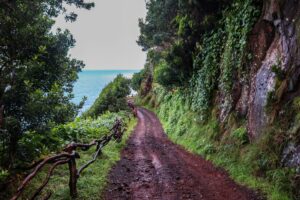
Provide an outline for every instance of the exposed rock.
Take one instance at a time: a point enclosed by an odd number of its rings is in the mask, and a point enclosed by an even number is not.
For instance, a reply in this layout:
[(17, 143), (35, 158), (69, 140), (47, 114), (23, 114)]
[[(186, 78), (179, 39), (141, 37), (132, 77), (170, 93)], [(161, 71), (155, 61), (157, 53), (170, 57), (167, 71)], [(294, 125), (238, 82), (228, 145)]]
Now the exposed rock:
[(239, 115), (239, 116), (243, 116), (243, 117), (247, 115), (248, 107), (249, 88), (249, 86), (250, 85), (246, 84), (242, 86), (242, 89), (240, 97), (238, 100), (236, 107), (236, 110)]
[(275, 80), (275, 76), (271, 69), (273, 64), (274, 66), (278, 59), (281, 54), (278, 50), (279, 42), (277, 37), (272, 44), (261, 67), (258, 71), (256, 75), (251, 79), (250, 104), (248, 123), (249, 133), (251, 138), (257, 138), (262, 130), (266, 124), (267, 120), (267, 116), (265, 112), (265, 107), (267, 103), (267, 98), (269, 92), (274, 90)]
[[(275, 0), (269, 0), (264, 2), (264, 7), (262, 16), (258, 23), (258, 24), (263, 23), (260, 21), (266, 21), (272, 25), (276, 31), (275, 36), (272, 41), (271, 44), (266, 51), (266, 55), (261, 64), (257, 66), (254, 65), (260, 62), (255, 62), (252, 70), (250, 85), (248, 121), (248, 131), (252, 139), (258, 138), (261, 134), (262, 130), (266, 127), (268, 121), (268, 117), (264, 109), (267, 102), (268, 93), (275, 90), (275, 75), (272, 71), (272, 66), (276, 64), (280, 61), (281, 66), (280, 66), (283, 71), (288, 72), (294, 69), (295, 67), (300, 65), (299, 60), (300, 56), (299, 45), (298, 46), (299, 31), (296, 27), (296, 22), (298, 22), (300, 18), (300, 2), (292, 0), (281, 1)], [(262, 29), (263, 33), (258, 34), (256, 44), (261, 47), (253, 52), (259, 53), (257, 59), (259, 60), (264, 53), (266, 45), (266, 42), (261, 44), (257, 42), (258, 41), (266, 41), (266, 37), (272, 38), (272, 33)], [(290, 77), (286, 78), (293, 80), (298, 80), (299, 75), (297, 74), (291, 73)], [(288, 83), (292, 89), (294, 81)]]

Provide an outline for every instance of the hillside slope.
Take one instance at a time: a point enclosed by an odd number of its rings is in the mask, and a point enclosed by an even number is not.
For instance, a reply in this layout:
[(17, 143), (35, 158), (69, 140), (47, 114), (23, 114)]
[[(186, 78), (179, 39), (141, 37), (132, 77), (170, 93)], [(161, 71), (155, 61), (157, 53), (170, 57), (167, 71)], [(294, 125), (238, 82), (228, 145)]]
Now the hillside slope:
[[(291, 0), (268, 0), (264, 1), (248, 0), (225, 0), (218, 3), (207, 0), (183, 2), (179, 0), (174, 12), (166, 17), (153, 11), (156, 7), (168, 9), (168, 4), (159, 4), (163, 2), (171, 2), (158, 0), (150, 3), (146, 20), (141, 26), (142, 47), (148, 46), (148, 59), (144, 69), (141, 73), (134, 76), (136, 81), (140, 79), (139, 103), (147, 105), (156, 111), (163, 124), (166, 131), (172, 140), (184, 146), (192, 152), (203, 155), (217, 164), (226, 168), (235, 179), (254, 188), (258, 188), (265, 192), (269, 199), (300, 199), (299, 187), (300, 183), (300, 117), (299, 113), (300, 109), (299, 66), (300, 2)], [(170, 22), (170, 27), (166, 30), (162, 29), (159, 23), (162, 19)], [(155, 40), (163, 35), (162, 41)], [(159, 27), (154, 30), (150, 27)]]

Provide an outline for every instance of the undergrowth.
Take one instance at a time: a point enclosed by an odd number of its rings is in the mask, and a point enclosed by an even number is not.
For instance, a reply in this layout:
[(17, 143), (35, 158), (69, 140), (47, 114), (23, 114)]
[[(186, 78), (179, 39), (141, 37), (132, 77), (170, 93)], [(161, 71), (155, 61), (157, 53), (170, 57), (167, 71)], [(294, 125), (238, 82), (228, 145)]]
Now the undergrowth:
[[(128, 123), (127, 127), (128, 127), (122, 139), (121, 143), (117, 143), (117, 142), (113, 140), (104, 148), (101, 156), (91, 165), (83, 172), (78, 180), (77, 186), (78, 194), (78, 199), (89, 200), (95, 200), (102, 199), (102, 194), (107, 183), (108, 174), (113, 165), (120, 159), (120, 154), (121, 150), (126, 146), (126, 142), (130, 135), (137, 122), (135, 119), (131, 119)], [(54, 174), (50, 180), (49, 183), (43, 191), (42, 196), (46, 196), (49, 192), (53, 193), (51, 199), (59, 200), (60, 199), (70, 199), (68, 183), (69, 183), (69, 171), (67, 165), (57, 167)], [(87, 136), (81, 136), (84, 134), (80, 134), (80, 130), (84, 129), (84, 125), (94, 123), (90, 130), (99, 128), (103, 127), (103, 123), (108, 123), (108, 121), (95, 121), (91, 121), (91, 118), (83, 121), (85, 122), (90, 121), (90, 123), (83, 123), (82, 126), (74, 126), (80, 124), (80, 120), (71, 123), (60, 128), (70, 129), (74, 130), (75, 129), (74, 133), (76, 133), (78, 138), (80, 135), (84, 142), (91, 137), (99, 138), (94, 131), (90, 132), (94, 134)], [(46, 167), (38, 176), (34, 178), (27, 189), (21, 199), (28, 199), (32, 195), (36, 188), (38, 188), (45, 178), (47, 171)], [(80, 151), (80, 159), (76, 160), (77, 162), (77, 166), (80, 166), (90, 160), (91, 160), (91, 155), (95, 152), (95, 147), (88, 150), (90, 151), (84, 152)], [(102, 130), (99, 134), (103, 134)]]

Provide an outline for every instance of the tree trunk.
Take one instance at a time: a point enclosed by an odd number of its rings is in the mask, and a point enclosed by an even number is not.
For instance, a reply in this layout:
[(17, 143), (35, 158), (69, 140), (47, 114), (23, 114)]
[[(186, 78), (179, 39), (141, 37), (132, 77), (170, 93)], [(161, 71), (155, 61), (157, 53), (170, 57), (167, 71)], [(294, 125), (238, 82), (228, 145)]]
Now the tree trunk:
[(71, 158), (69, 162), (69, 166), (70, 176), (69, 182), (70, 194), (73, 199), (77, 197), (77, 172), (76, 165), (75, 156)]

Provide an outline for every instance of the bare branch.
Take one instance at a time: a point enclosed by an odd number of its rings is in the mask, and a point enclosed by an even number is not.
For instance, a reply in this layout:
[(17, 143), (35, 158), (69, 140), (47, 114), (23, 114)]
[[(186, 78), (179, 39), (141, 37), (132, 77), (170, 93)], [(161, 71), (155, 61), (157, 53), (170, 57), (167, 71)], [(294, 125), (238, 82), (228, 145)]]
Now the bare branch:
[(51, 168), (50, 169), (44, 182), (37, 190), (32, 197), (31, 200), (34, 200), (41, 192), (48, 183), (53, 173), (54, 169), (58, 166), (69, 162), (70, 159), (65, 159), (63, 160), (62, 160), (55, 162)]
[(102, 147), (98, 148), (97, 150), (93, 155), (93, 159), (89, 161), (84, 165), (80, 167), (77, 173), (78, 178), (79, 177), (81, 172), (91, 164), (95, 162), (100, 153), (101, 153)]
[(15, 200), (18, 199), (21, 194), (25, 188), (27, 184), (31, 181), (31, 179), (35, 177), (36, 175), (41, 169), (43, 167), (49, 162), (59, 159), (64, 158), (70, 158), (73, 156), (67, 153), (62, 153), (57, 155), (56, 155), (43, 160), (40, 164), (37, 165), (37, 166), (32, 173), (27, 176), (21, 184), (21, 186), (17, 189), (17, 193), (16, 194), (11, 200)]
[[(17, 190), (17, 193), (10, 200), (17, 200), (25, 189), (28, 184), (37, 174), (44, 166), (48, 164), (52, 164), (52, 165), (47, 174), (46, 178), (41, 186), (36, 190), (31, 199), (35, 199), (42, 191), (48, 183), (50, 179), (53, 174), (54, 169), (59, 165), (68, 163), (70, 172), (70, 180), (69, 184), (70, 190), (70, 194), (73, 198), (77, 196), (77, 187), (76, 189), (77, 180), (81, 172), (85, 169), (90, 165), (96, 161), (97, 157), (101, 154), (103, 147), (107, 145), (113, 138), (118, 142), (120, 142), (122, 136), (126, 128), (122, 128), (123, 124), (121, 120), (117, 118), (113, 126), (110, 130), (111, 133), (108, 135), (104, 135), (101, 139), (95, 140), (88, 144), (74, 143), (69, 144), (68, 146), (64, 148), (62, 153), (40, 160), (30, 167), (35, 167), (33, 171), (25, 178)], [(80, 150), (86, 151), (96, 145), (96, 150), (92, 157), (92, 159), (82, 166), (77, 171), (75, 158), (81, 158), (76, 151), (79, 147)], [(49, 193), (44, 199), (49, 199), (53, 193)]]

